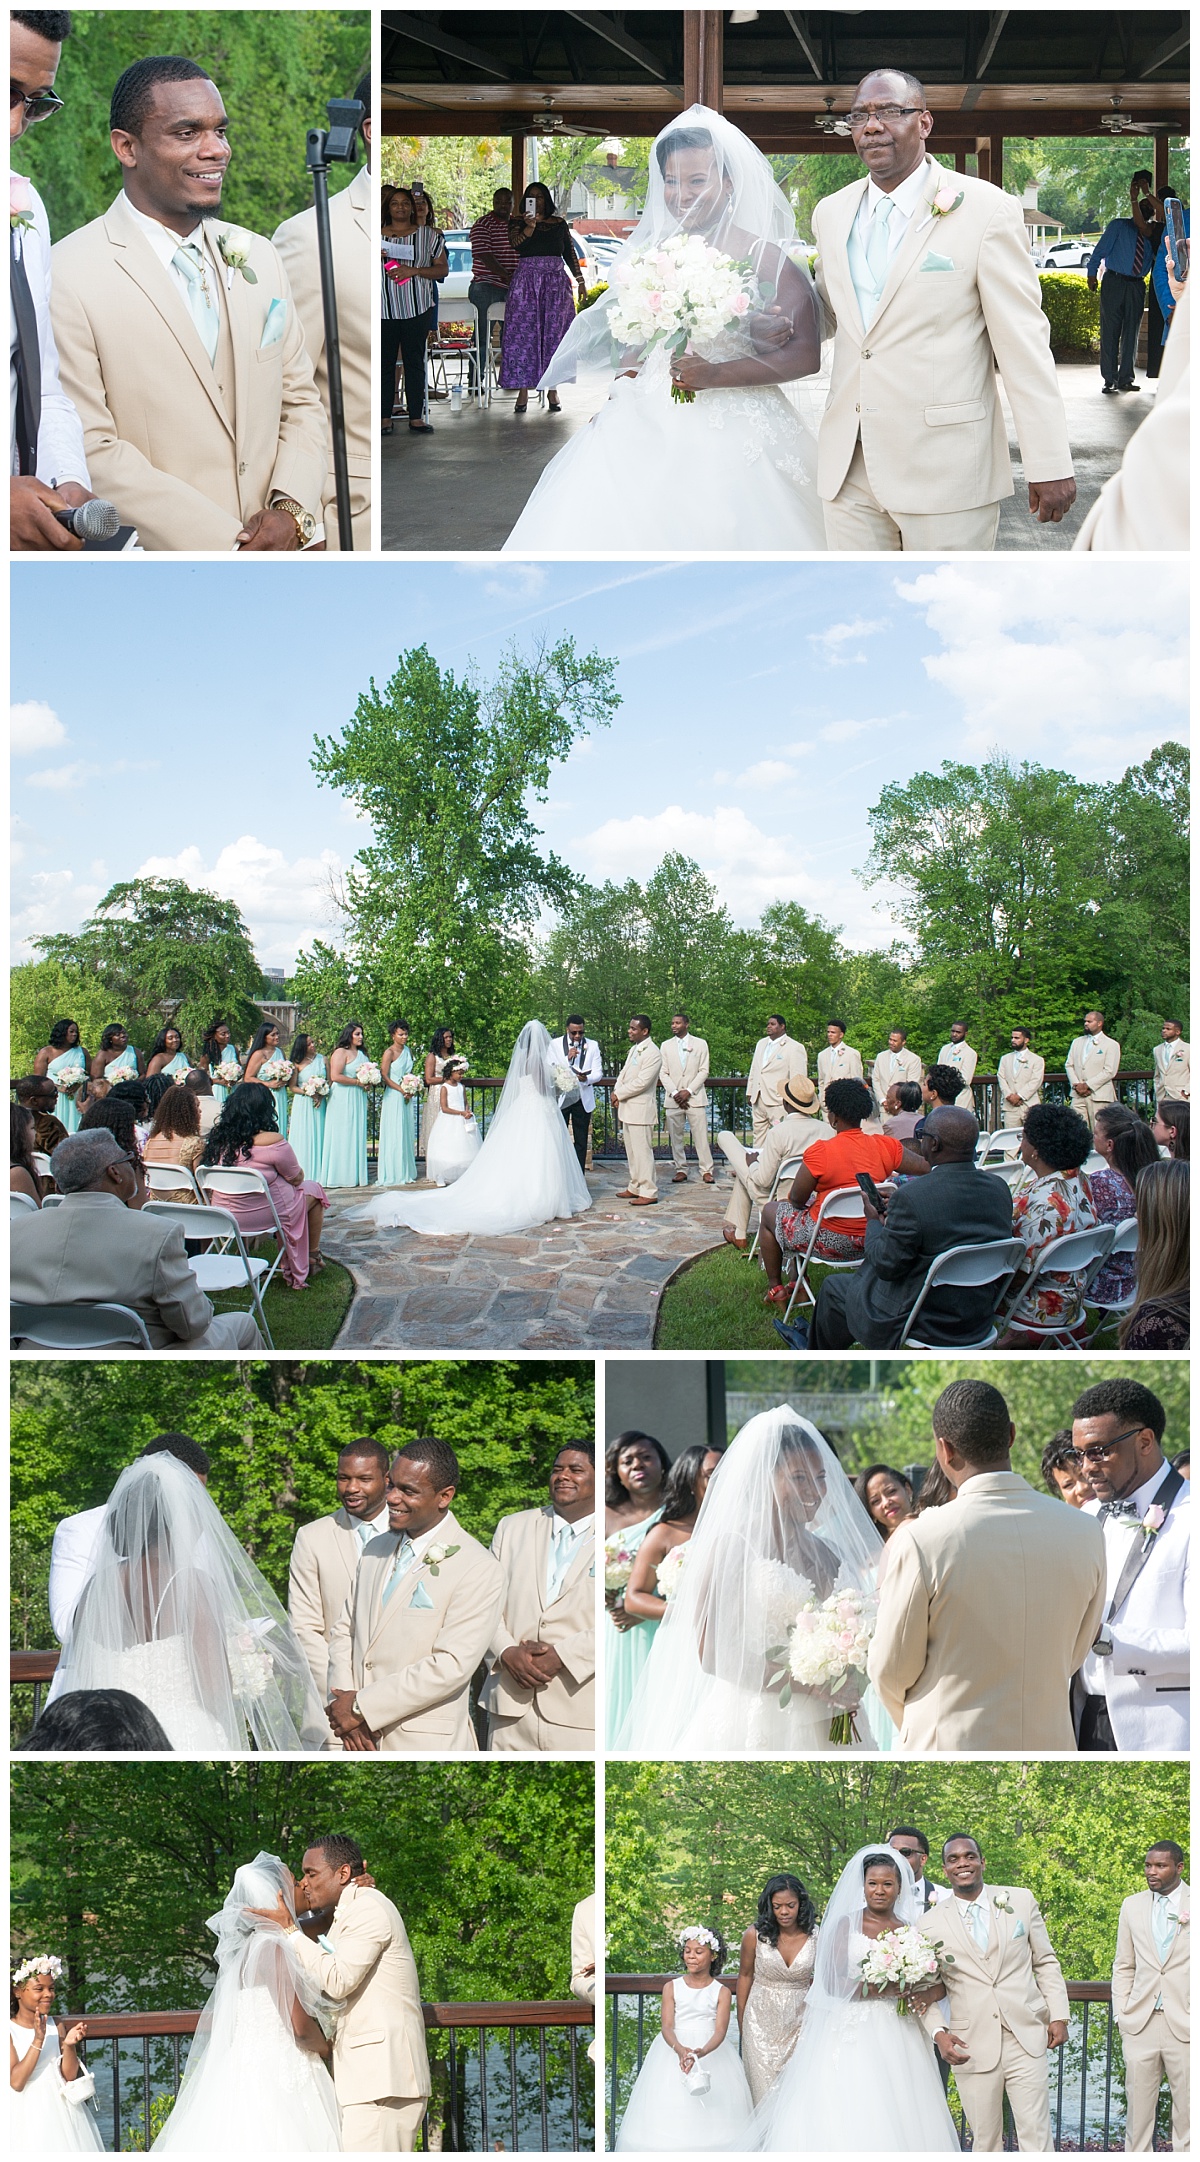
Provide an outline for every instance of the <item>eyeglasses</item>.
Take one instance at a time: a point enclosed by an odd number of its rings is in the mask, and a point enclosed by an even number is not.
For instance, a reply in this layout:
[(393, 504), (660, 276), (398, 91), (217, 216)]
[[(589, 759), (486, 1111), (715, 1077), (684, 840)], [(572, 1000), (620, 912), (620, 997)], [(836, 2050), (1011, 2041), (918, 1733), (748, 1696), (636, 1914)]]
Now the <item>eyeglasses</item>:
[(64, 101), (51, 91), (44, 91), (32, 94), (25, 93), (20, 86), (10, 82), (10, 112), (19, 105), (23, 106), (25, 121), (29, 124), (34, 124), (63, 109)]
[(1080, 1448), (1073, 1453), (1080, 1464), (1089, 1461), (1103, 1462), (1115, 1454), (1122, 1445), (1142, 1430), (1138, 1428), (1129, 1430), (1108, 1442)]
[(900, 1847), (892, 1846), (894, 1851), (911, 1862), (923, 1857), (923, 1850), (918, 1847)]
[(917, 107), (905, 107), (894, 104), (888, 104), (876, 107), (857, 107), (850, 109), (846, 116), (848, 123), (852, 130), (863, 126), (872, 118), (892, 122), (919, 112), (924, 109)]

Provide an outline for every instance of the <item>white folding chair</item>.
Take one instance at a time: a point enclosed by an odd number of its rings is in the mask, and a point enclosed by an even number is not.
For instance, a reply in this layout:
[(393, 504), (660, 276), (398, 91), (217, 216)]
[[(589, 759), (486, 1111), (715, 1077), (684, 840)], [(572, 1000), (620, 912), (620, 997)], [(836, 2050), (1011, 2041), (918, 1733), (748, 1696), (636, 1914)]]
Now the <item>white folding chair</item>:
[(990, 1166), (990, 1159), (1012, 1160), (1019, 1155), (1023, 1131), (1022, 1127), (1012, 1128), (1001, 1128), (979, 1137), (976, 1150), (976, 1160), (979, 1167)]
[[(1088, 1303), (1100, 1317), (1086, 1340), (1090, 1346), (1101, 1329), (1128, 1313), (1137, 1302), (1136, 1276), (1132, 1289), (1123, 1299), (1106, 1301), (1097, 1299), (1091, 1286), (1103, 1272), (1103, 1264), (1093, 1275), (1089, 1289)], [(1127, 1253), (1136, 1255), (1138, 1247), (1138, 1229), (1136, 1216), (1122, 1220), (1117, 1224), (1106, 1261), (1118, 1254)]]
[(970, 1339), (956, 1338), (953, 1347), (934, 1344), (914, 1333), (918, 1316), (931, 1291), (949, 1286), (978, 1287), (992, 1282), (1000, 1285), (993, 1301), (993, 1313), (998, 1310), (1024, 1254), (1024, 1247), (1019, 1238), (956, 1246), (937, 1256), (930, 1266), (918, 1297), (906, 1321), (897, 1349), (907, 1346), (957, 1352), (966, 1349), (988, 1348), (997, 1341), (998, 1330), (994, 1321), (988, 1324), (985, 1333)]
[[(803, 1155), (798, 1155), (785, 1161), (780, 1166), (769, 1197), (770, 1201), (779, 1198), (782, 1191), (785, 1195), (803, 1162)], [(759, 1249), (761, 1229), (761, 1210), (747, 1257), (750, 1261), (755, 1259)]]
[(213, 1239), (221, 1249), (187, 1257), (189, 1265), (201, 1290), (207, 1295), (236, 1291), (244, 1285), (250, 1292), (252, 1310), (268, 1348), (274, 1347), (260, 1296), (279, 1262), (269, 1266), (265, 1260), (249, 1254), (238, 1223), (229, 1211), (212, 1206), (150, 1200), (144, 1206), (143, 1214), (161, 1215), (178, 1224), (188, 1238)]
[(1010, 1192), (1015, 1193), (1030, 1174), (1027, 1167), (1018, 1159), (1004, 1160), (994, 1158), (986, 1164), (980, 1163), (976, 1168), (981, 1171), (986, 1171), (987, 1176), (1001, 1180), (1008, 1188)]
[[(506, 303), (501, 302), (490, 307), (487, 319), (487, 337), (484, 342), (479, 336), (479, 317), (476, 315), (477, 357), (477, 394), (480, 402), (485, 408), (490, 407), (493, 388), (499, 388), (499, 357), (503, 339), (503, 327)], [(492, 330), (495, 325), (499, 327), (499, 337), (493, 341)]]
[(55, 1190), (43, 1196), (41, 1206), (43, 1214), (47, 1209), (62, 1205), (65, 1198), (62, 1194)]
[[(463, 363), (469, 361), (478, 344), (478, 317), (471, 301), (438, 298), (436, 323), (428, 350), (431, 390), (439, 384), (448, 391), (450, 387), (446, 370), (447, 359), (457, 356), (459, 363), (459, 384), (463, 385)], [(469, 335), (455, 338), (442, 329), (444, 325), (463, 326)]]
[(863, 1257), (862, 1250), (854, 1259), (828, 1260), (814, 1252), (821, 1230), (830, 1224), (841, 1226), (853, 1223), (866, 1224), (862, 1191), (856, 1186), (833, 1190), (823, 1198), (806, 1247), (802, 1256), (796, 1256), (797, 1269), (796, 1280), (784, 1314), (785, 1323), (789, 1318), (803, 1288), (804, 1295), (802, 1303), (815, 1305), (816, 1295), (808, 1279), (807, 1269), (814, 1260), (829, 1271), (845, 1271), (860, 1268)]
[(51, 1177), (50, 1164), (50, 1157), (48, 1153), (35, 1150), (32, 1154), (32, 1160), (39, 1177), (47, 1179)]
[(150, 1197), (166, 1198), (177, 1194), (182, 1190), (189, 1190), (198, 1203), (202, 1197), (193, 1173), (184, 1165), (166, 1165), (144, 1162), (143, 1170)]
[(1030, 1274), (1016, 1290), (1003, 1317), (1004, 1326), (1014, 1322), (1015, 1309), (1028, 1295), (1041, 1277), (1068, 1274), (1083, 1277), (1079, 1322), (1066, 1324), (1042, 1323), (1022, 1318), (1015, 1320), (1015, 1327), (1041, 1340), (1060, 1342), (1065, 1348), (1078, 1349), (1080, 1340), (1078, 1332), (1092, 1279), (1099, 1271), (1111, 1250), (1115, 1236), (1114, 1226), (1099, 1226), (1092, 1230), (1066, 1235), (1050, 1242), (1040, 1253)]
[(24, 1213), (28, 1211), (39, 1213), (39, 1204), (34, 1198), (24, 1193), (14, 1190), (10, 1190), (10, 1220), (18, 1218)]
[(260, 1233), (252, 1233), (251, 1237), (274, 1237), (278, 1243), (278, 1253), (260, 1287), (264, 1292), (281, 1264), (286, 1248), (286, 1239), (268, 1181), (260, 1170), (250, 1167), (240, 1167), (236, 1169), (213, 1168), (200, 1165), (197, 1170), (197, 1181), (205, 1201), (212, 1201), (219, 1208), (221, 1195), (253, 1194), (265, 1200), (269, 1208), (274, 1228)]
[(10, 1339), (55, 1351), (92, 1350), (129, 1346), (144, 1350), (152, 1349), (144, 1320), (135, 1310), (115, 1303), (36, 1305), (13, 1301), (10, 1306)]

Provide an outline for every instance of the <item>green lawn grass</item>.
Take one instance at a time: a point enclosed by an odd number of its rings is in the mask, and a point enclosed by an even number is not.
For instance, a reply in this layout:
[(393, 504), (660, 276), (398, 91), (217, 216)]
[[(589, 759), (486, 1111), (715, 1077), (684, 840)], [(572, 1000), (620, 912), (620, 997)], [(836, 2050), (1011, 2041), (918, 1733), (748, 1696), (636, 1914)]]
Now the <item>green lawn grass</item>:
[[(262, 1302), (276, 1350), (320, 1351), (332, 1346), (349, 1310), (354, 1292), (353, 1278), (343, 1266), (331, 1260), (303, 1291), (290, 1290), (277, 1272)], [(248, 1300), (245, 1291), (216, 1295), (211, 1302), (218, 1313), (247, 1310)], [(263, 1239), (251, 1244), (250, 1251), (270, 1260), (275, 1250), (275, 1242)]]

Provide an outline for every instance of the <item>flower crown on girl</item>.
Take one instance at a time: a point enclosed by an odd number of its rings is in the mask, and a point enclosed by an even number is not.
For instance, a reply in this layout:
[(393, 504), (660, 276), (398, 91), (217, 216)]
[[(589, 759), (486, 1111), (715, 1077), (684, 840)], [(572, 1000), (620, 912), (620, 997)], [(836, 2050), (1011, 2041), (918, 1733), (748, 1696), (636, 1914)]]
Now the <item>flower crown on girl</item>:
[(679, 1932), (678, 1942), (681, 1949), (688, 1940), (698, 1940), (708, 1944), (719, 1958), (722, 1949), (721, 1940), (714, 1932), (705, 1927), (690, 1924)]
[(34, 1975), (45, 1975), (56, 1981), (61, 1978), (63, 1971), (63, 1962), (55, 1955), (38, 1955), (25, 1961), (12, 1975), (12, 1987), (15, 1989)]

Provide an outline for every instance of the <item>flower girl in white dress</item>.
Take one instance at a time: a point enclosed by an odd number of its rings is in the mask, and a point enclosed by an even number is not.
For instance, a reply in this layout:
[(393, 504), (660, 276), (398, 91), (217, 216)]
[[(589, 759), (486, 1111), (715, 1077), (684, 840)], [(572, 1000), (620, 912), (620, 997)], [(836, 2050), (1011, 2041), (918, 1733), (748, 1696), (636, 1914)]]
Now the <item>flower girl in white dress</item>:
[(10, 2153), (14, 2155), (55, 2154), (78, 2151), (103, 2151), (104, 2143), (89, 2106), (95, 2092), (93, 2075), (78, 2061), (77, 2048), (87, 2032), (84, 2023), (70, 2023), (61, 2047), (56, 2023), (50, 2015), (63, 1963), (54, 1955), (41, 1955), (24, 1961), (13, 1974), (10, 2016)]
[(449, 1185), (459, 1178), (478, 1154), (482, 1144), (477, 1122), (465, 1102), (465, 1089), (462, 1077), (466, 1070), (465, 1062), (451, 1057), (444, 1066), (440, 1096), (440, 1111), (427, 1142), (426, 1175), (439, 1186)]
[(751, 2092), (735, 2045), (728, 2033), (733, 1996), (719, 1977), (727, 1949), (717, 1932), (691, 1924), (679, 1934), (685, 1975), (668, 1982), (662, 1996), (661, 2033), (653, 2041), (637, 2077), (616, 2142), (617, 2151), (647, 2153), (737, 2151), (751, 2147)]

